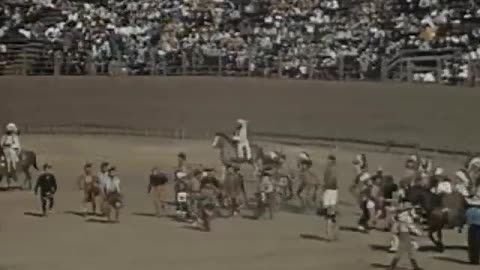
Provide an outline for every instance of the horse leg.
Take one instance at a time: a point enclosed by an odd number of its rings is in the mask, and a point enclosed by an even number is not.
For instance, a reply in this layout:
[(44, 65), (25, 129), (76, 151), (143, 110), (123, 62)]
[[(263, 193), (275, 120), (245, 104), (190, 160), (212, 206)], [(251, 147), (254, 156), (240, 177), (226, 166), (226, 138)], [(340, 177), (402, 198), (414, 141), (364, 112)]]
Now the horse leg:
[(24, 169), (23, 171), (25, 175), (24, 183), (23, 184), (23, 188), (25, 188), (29, 190), (33, 189), (32, 188), (32, 177), (30, 172), (28, 168)]
[(429, 238), (436, 247), (438, 247), (438, 243), (433, 234), (434, 234), (434, 231), (433, 230), (429, 228), (428, 232), (428, 236)]
[(438, 246), (439, 252), (443, 253), (445, 249), (443, 242), (443, 234), (442, 229), (439, 229), (437, 232)]

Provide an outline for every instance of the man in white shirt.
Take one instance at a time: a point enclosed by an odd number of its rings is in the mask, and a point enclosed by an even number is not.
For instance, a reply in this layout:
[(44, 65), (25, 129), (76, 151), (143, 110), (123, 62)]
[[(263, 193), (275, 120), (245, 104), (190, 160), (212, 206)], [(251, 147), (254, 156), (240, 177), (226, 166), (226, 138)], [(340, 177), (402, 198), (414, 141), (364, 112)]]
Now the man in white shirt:
[(2, 136), (0, 144), (5, 156), (7, 160), (7, 167), (8, 171), (12, 170), (16, 170), (16, 166), (19, 161), (19, 157), (21, 150), (19, 135), (19, 131), (17, 127), (14, 123), (9, 123), (6, 127), (6, 133)]

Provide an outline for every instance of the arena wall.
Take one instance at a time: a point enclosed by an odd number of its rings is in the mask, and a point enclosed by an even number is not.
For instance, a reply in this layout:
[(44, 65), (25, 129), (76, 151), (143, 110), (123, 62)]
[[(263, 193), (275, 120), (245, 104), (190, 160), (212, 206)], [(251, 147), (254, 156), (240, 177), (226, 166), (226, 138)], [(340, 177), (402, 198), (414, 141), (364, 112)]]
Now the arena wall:
[(268, 134), (307, 137), (351, 138), (361, 140), (410, 144), (418, 144), (422, 146), (470, 151), (479, 151), (480, 147), (477, 143), (480, 133), (477, 120), (479, 109), (476, 103), (480, 100), (480, 93), (476, 89), (448, 87), (435, 85), (369, 83), (365, 82), (336, 82), (210, 77), (0, 77), (0, 88), (3, 94), (3, 100), (0, 112), (2, 122), (14, 121), (22, 125), (44, 126), (53, 125), (94, 125), (110, 127), (181, 129), (188, 134), (203, 134), (215, 131), (231, 131), (235, 124), (235, 119), (240, 117), (250, 120), (252, 131)]

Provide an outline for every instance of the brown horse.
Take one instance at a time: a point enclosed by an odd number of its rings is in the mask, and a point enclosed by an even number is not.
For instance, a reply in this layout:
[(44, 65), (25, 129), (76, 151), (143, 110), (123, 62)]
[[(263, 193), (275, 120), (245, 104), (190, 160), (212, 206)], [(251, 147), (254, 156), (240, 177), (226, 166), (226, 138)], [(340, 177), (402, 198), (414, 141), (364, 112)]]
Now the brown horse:
[(9, 167), (13, 169), (13, 166), (8, 166), (6, 157), (2, 148), (0, 146), (0, 183), (5, 176), (7, 183), (7, 188), (10, 188), (12, 178), (14, 182), (17, 182), (19, 172), (20, 173), (24, 173), (25, 177), (22, 189), (23, 188), (32, 189), (32, 176), (30, 172), (30, 168), (33, 167), (38, 171), (37, 161), (37, 157), (35, 152), (28, 150), (22, 150), (19, 156), (19, 160), (15, 167), (16, 167), (16, 170), (8, 169)]
[[(408, 189), (406, 193), (406, 197), (408, 201), (415, 205), (419, 205), (423, 210), (427, 220), (428, 231), (428, 235), (430, 239), (435, 245), (440, 253), (444, 251), (443, 237), (442, 230), (447, 228), (462, 227), (465, 222), (465, 217), (466, 203), (465, 199), (461, 194), (457, 192), (441, 195), (435, 194), (420, 186), (413, 186)], [(436, 239), (434, 236), (436, 233)]]

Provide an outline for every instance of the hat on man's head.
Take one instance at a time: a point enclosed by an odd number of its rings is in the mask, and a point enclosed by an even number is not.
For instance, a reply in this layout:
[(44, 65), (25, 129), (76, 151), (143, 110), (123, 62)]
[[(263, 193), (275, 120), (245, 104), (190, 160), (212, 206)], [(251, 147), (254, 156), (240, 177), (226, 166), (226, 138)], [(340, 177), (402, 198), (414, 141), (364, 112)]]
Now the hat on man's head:
[(187, 173), (181, 171), (177, 171), (176, 173), (176, 177), (179, 179), (182, 179), (186, 177), (187, 175)]
[(179, 158), (186, 159), (186, 154), (184, 152), (180, 152), (178, 155)]
[(85, 170), (87, 168), (92, 168), (93, 164), (90, 162), (86, 162), (84, 166)]
[(109, 166), (109, 162), (105, 161), (103, 161), (100, 166), (101, 168), (108, 167)]

